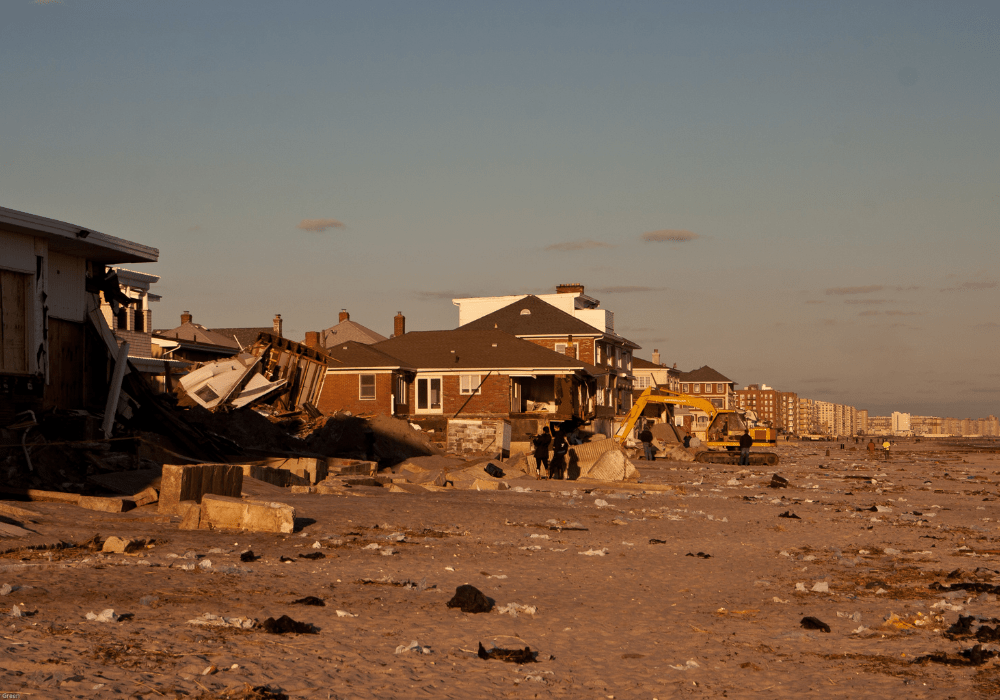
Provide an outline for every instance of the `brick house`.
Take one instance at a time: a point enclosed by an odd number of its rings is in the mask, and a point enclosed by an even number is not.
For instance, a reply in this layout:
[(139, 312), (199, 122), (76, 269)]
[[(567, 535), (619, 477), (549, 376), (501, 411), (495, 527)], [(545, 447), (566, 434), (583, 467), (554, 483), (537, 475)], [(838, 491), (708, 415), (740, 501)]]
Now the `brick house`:
[(633, 381), (633, 352), (641, 346), (615, 333), (612, 312), (599, 308), (599, 301), (585, 295), (583, 285), (560, 285), (555, 295), (476, 298), (452, 300), (460, 307), (461, 330), (500, 330), (554, 351), (602, 368), (603, 372), (596, 386), (594, 419), (600, 432), (609, 430), (615, 417), (621, 417), (631, 409)]
[(337, 410), (390, 414), (433, 427), (444, 427), (450, 418), (503, 418), (519, 423), (514, 432), (535, 430), (538, 426), (575, 417), (586, 421), (594, 416), (596, 387), (603, 369), (497, 330), (459, 330), (410, 332), (376, 344), (344, 343), (327, 350), (332, 359), (318, 408), (328, 413)]
[(181, 325), (172, 329), (155, 331), (152, 336), (153, 350), (155, 356), (184, 360), (191, 362), (209, 362), (236, 355), (240, 352), (240, 346), (235, 337), (224, 335), (193, 322), (193, 317), (189, 311), (184, 311), (180, 317)]
[[(688, 372), (681, 372), (678, 378), (681, 386), (681, 392), (709, 400), (716, 408), (729, 409), (736, 407), (735, 383), (711, 367), (706, 365)], [(705, 413), (697, 409), (690, 409), (684, 419), (684, 424), (687, 429), (698, 431), (703, 431), (707, 429), (709, 420)]]

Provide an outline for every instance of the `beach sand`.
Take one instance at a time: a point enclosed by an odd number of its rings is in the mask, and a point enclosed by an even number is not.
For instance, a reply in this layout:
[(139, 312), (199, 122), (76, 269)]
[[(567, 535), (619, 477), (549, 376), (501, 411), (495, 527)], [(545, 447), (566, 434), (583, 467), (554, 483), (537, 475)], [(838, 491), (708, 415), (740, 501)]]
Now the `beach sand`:
[[(410, 494), (359, 486), (346, 495), (292, 494), (273, 489), (266, 497), (295, 506), (300, 528), (292, 535), (178, 530), (177, 519), (157, 515), (155, 504), (115, 516), (56, 503), (13, 503), (39, 514), (21, 525), (37, 533), (23, 539), (0, 539), (0, 583), (13, 589), (0, 597), (0, 691), (32, 698), (235, 698), (248, 687), (270, 687), (244, 697), (339, 698), (857, 698), (863, 693), (906, 698), (996, 697), (1000, 692), (996, 658), (974, 667), (918, 659), (940, 651), (953, 658), (979, 641), (945, 635), (961, 615), (1000, 617), (995, 595), (932, 589), (933, 583), (1000, 582), (997, 454), (987, 449), (926, 441), (900, 443), (889, 462), (870, 460), (863, 443), (782, 443), (774, 469), (637, 461), (642, 484), (518, 480), (510, 485), (530, 491), (463, 491)], [(262, 620), (283, 615), (316, 626), (317, 634), (282, 634), (189, 624), (204, 613)], [(462, 583), (474, 585), (498, 605), (535, 606), (535, 614), (465, 613), (445, 605)], [(24, 549), (59, 542), (80, 545), (95, 535), (150, 538), (152, 545), (132, 554), (103, 554), (84, 547)], [(520, 665), (477, 657), (478, 645), (537, 651), (537, 662)], [(108, 608), (127, 617), (114, 623), (85, 619)], [(803, 617), (817, 617), (831, 632), (802, 627)], [(322, 598), (323, 608), (291, 603), (306, 596)], [(789, 488), (768, 488), (774, 472), (788, 479)], [(261, 558), (251, 563), (239, 559), (248, 548)], [(396, 652), (412, 642), (429, 649)]]

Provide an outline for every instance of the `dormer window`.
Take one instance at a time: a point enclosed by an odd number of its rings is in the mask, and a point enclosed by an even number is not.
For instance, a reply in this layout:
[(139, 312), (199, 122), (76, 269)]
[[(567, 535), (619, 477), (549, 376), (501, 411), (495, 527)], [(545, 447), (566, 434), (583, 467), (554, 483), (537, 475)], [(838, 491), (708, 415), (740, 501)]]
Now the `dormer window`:
[(520, 315), (531, 315), (531, 313), (530, 309), (525, 308), (520, 311)]

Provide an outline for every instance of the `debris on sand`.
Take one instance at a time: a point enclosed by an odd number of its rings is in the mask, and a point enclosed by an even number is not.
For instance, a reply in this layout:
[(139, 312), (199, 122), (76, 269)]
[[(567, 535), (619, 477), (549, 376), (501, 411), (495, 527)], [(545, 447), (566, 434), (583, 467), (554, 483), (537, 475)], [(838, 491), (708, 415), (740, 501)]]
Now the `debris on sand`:
[(483, 613), (490, 612), (493, 608), (493, 601), (488, 598), (480, 591), (472, 585), (465, 584), (458, 587), (455, 594), (447, 603), (447, 607), (452, 608), (459, 608), (466, 613)]
[(294, 604), (312, 606), (325, 606), (325, 602), (321, 599), (317, 597), (313, 596), (307, 596), (293, 601), (289, 604)]
[(537, 652), (534, 652), (527, 646), (522, 649), (505, 649), (496, 647), (486, 650), (480, 641), (478, 648), (478, 655), (480, 659), (486, 660), (495, 659), (510, 663), (520, 664), (537, 662)]
[(316, 634), (317, 630), (312, 624), (303, 622), (296, 621), (288, 616), (284, 614), (276, 620), (272, 617), (267, 618), (260, 624), (260, 628), (269, 633), (276, 634), (296, 633), (301, 634)]
[(696, 553), (688, 553), (684, 556), (695, 557), (705, 559), (711, 558), (712, 555), (700, 551)]
[(807, 616), (800, 621), (801, 626), (806, 629), (815, 630), (819, 630), (826, 633), (830, 633), (831, 629), (829, 625), (815, 617)]
[(917, 664), (925, 664), (930, 662), (953, 666), (979, 666), (984, 664), (988, 660), (997, 656), (998, 652), (994, 651), (984, 650), (981, 644), (977, 644), (970, 649), (961, 651), (960, 655), (952, 656), (944, 652), (936, 652), (915, 658), (912, 663)]
[(98, 622), (116, 622), (127, 618), (123, 615), (116, 614), (114, 609), (106, 609), (97, 615), (93, 612), (88, 612), (85, 619)]
[(789, 481), (785, 478), (777, 474), (773, 474), (770, 482), (768, 485), (769, 488), (787, 488), (789, 485)]
[(431, 654), (432, 652), (430, 647), (421, 645), (415, 640), (408, 645), (401, 645), (396, 647), (395, 654), (402, 654), (411, 651), (420, 654)]
[(782, 518), (791, 519), (801, 519), (800, 517), (790, 511), (786, 511), (780, 514), (776, 517)]
[(203, 626), (220, 627), (231, 627), (241, 629), (251, 629), (257, 624), (255, 620), (245, 617), (228, 617), (220, 616), (209, 613), (205, 613), (197, 618), (188, 621), (188, 624)]
[(513, 602), (505, 606), (497, 606), (496, 611), (500, 614), (507, 614), (513, 617), (517, 617), (521, 613), (534, 616), (537, 612), (537, 606), (525, 605)]

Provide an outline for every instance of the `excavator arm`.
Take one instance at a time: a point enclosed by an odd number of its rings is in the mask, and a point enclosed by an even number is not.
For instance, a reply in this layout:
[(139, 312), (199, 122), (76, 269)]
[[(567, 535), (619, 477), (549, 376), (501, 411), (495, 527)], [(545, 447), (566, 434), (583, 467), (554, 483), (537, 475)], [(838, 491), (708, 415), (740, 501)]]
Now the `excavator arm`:
[(657, 404), (686, 405), (703, 411), (708, 415), (710, 422), (718, 410), (709, 400), (663, 389), (655, 389), (651, 387), (646, 389), (635, 401), (625, 421), (619, 429), (614, 437), (623, 447), (626, 442), (644, 408), (650, 403)]

